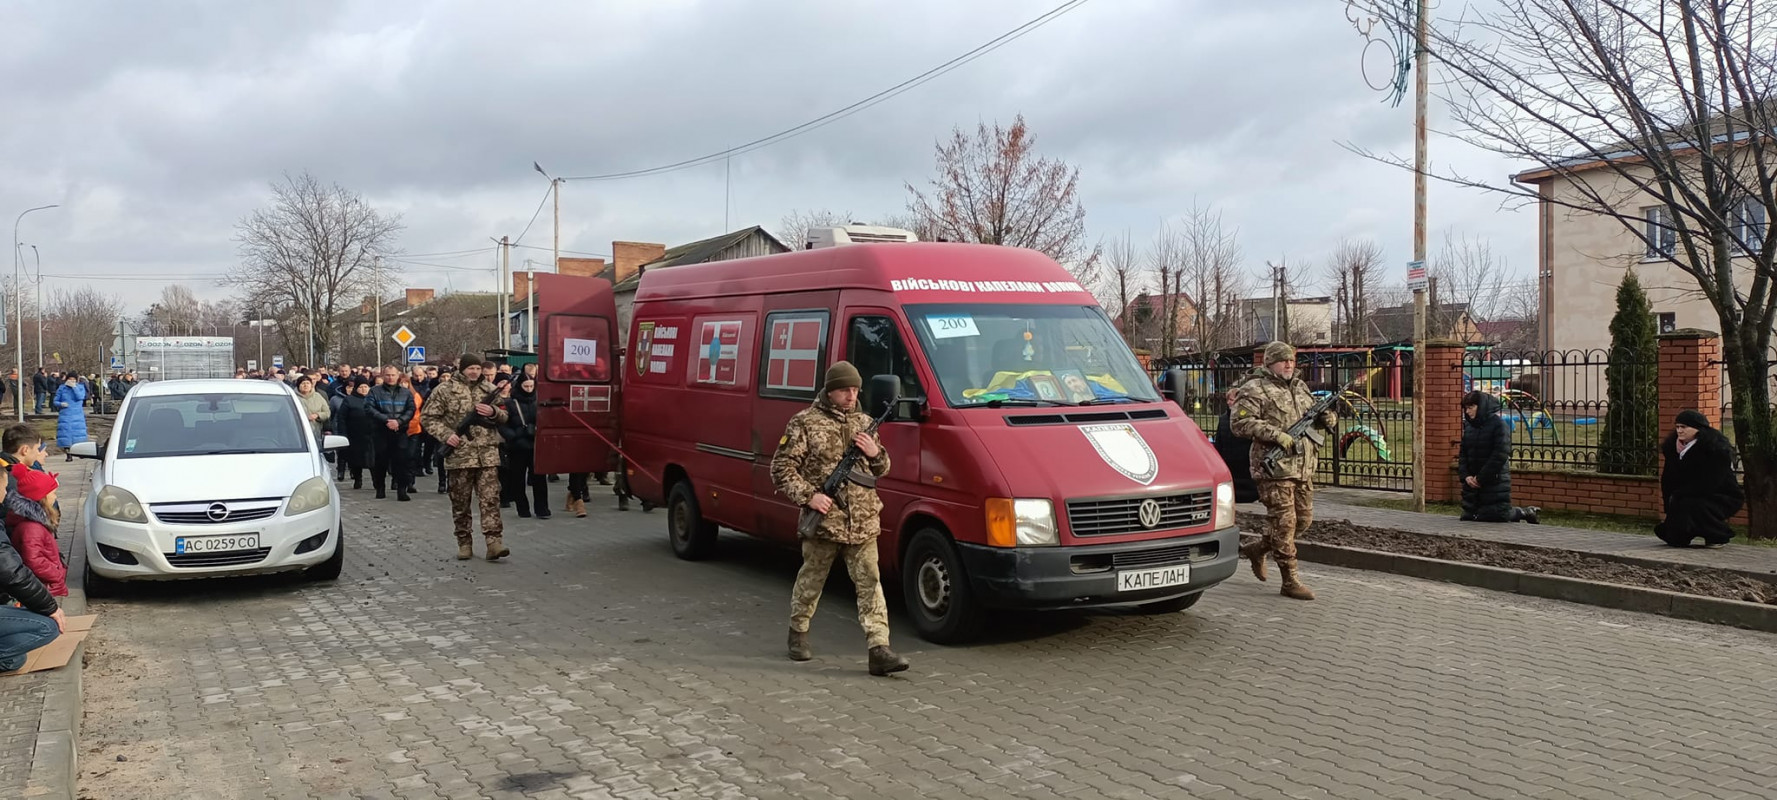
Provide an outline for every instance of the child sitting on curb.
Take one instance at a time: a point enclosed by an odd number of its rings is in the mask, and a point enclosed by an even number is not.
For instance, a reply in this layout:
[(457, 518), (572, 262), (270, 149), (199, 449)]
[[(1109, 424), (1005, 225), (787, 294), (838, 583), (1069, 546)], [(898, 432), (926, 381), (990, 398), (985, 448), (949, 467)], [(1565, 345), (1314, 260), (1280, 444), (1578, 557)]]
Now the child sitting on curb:
[(12, 501), (7, 504), (6, 527), (11, 542), (27, 566), (50, 591), (53, 597), (67, 596), (66, 571), (55, 536), (60, 521), (56, 495), (58, 484), (55, 476), (42, 469), (40, 463), (45, 455), (40, 436), (33, 431), (21, 431), (16, 426), (6, 431), (4, 444), (10, 447), (7, 455), (17, 495), (26, 502)]

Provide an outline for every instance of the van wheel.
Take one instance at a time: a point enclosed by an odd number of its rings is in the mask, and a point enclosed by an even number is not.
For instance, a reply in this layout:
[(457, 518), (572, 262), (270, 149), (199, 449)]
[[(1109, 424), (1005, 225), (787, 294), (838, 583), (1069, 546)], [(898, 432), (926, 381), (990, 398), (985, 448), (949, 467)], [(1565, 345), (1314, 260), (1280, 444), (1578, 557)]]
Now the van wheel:
[(1144, 614), (1163, 614), (1174, 613), (1192, 608), (1201, 598), (1204, 592), (1200, 591), (1195, 593), (1160, 601), (1138, 605), (1137, 610)]
[(336, 528), (335, 538), (336, 542), (335, 552), (328, 560), (310, 567), (304, 571), (304, 577), (313, 580), (334, 580), (338, 579), (342, 571), (344, 560), (344, 553), (343, 530)]
[(938, 530), (927, 528), (916, 533), (908, 546), (901, 565), (902, 585), (906, 608), (920, 637), (938, 644), (957, 644), (971, 641), (979, 635), (984, 622), (984, 611), (976, 600), (960, 558), (948, 538)]
[(682, 480), (674, 484), (668, 498), (668, 523), (670, 540), (675, 554), (683, 560), (702, 560), (713, 554), (717, 527), (703, 518), (689, 480)]

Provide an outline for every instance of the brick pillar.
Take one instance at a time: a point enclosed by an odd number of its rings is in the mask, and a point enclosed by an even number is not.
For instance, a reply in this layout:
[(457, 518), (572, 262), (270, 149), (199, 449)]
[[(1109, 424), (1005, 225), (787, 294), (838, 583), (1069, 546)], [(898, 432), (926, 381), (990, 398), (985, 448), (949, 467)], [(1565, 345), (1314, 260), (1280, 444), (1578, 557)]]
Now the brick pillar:
[(1426, 450), (1424, 459), (1427, 502), (1452, 502), (1459, 496), (1452, 468), (1456, 460), (1462, 432), (1462, 360), (1467, 348), (1462, 342), (1430, 341), (1425, 344), (1425, 353), (1414, 369), (1424, 369), (1425, 397), (1415, 397), (1414, 413), (1424, 417)]
[(1720, 426), (1722, 374), (1721, 347), (1718, 335), (1709, 331), (1686, 329), (1658, 336), (1658, 410), (1662, 430), (1669, 429), (1676, 415), (1682, 410), (1693, 409), (1700, 411), (1716, 426)]

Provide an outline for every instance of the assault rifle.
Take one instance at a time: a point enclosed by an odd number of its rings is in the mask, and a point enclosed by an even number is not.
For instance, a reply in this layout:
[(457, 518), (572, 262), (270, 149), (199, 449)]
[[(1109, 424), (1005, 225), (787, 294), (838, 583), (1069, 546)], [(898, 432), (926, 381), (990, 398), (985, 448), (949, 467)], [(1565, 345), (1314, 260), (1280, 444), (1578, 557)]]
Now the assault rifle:
[[(478, 424), (492, 428), (495, 424), (493, 417), (484, 417), (476, 413), (472, 406), (463, 419), (455, 427), (454, 432), (461, 439), (466, 439), (471, 428)], [(491, 406), (497, 400), (502, 388), (497, 384), (478, 404)], [(439, 441), (438, 457), (442, 459), (448, 457), (456, 448), (443, 441)]]
[[(840, 493), (842, 486), (848, 481), (864, 488), (874, 489), (877, 478), (866, 471), (857, 470), (857, 464), (864, 454), (855, 442), (850, 442), (835, 467), (819, 486), (818, 492), (832, 499), (834, 508), (845, 510)], [(893, 376), (877, 376), (872, 379), (873, 399), (882, 399), (883, 409), (863, 432), (872, 435), (894, 410), (898, 397), (899, 379)], [(824, 515), (805, 505), (801, 510), (798, 522), (798, 533), (801, 538), (811, 538), (819, 528)]]
[[(1344, 392), (1349, 391), (1364, 380), (1364, 376), (1360, 376), (1341, 388), (1330, 391), (1307, 410), (1302, 417), (1286, 429), (1286, 433), (1298, 442), (1305, 439), (1320, 447), (1326, 441), (1322, 432), (1315, 424), (1317, 418), (1340, 400)], [(1273, 445), (1262, 458), (1260, 474), (1279, 478), (1281, 471), (1281, 461), (1287, 454), (1283, 447)]]

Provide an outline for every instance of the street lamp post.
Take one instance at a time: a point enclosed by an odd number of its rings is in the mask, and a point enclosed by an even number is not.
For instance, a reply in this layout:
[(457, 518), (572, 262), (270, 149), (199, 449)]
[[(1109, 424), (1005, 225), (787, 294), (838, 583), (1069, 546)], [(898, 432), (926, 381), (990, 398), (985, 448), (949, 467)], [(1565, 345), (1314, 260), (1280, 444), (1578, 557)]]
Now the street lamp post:
[(37, 276), (36, 280), (37, 294), (37, 346), (39, 357), (39, 369), (43, 368), (45, 364), (43, 341), (43, 323), (44, 309), (42, 291), (43, 281), (42, 277), (40, 255), (36, 246), (31, 244), (33, 250)]
[(60, 204), (51, 204), (27, 209), (20, 213), (15, 220), (13, 240), (13, 249), (15, 265), (16, 318), (15, 323), (16, 335), (15, 366), (20, 385), (13, 387), (16, 405), (18, 421), (23, 422), (25, 418), (25, 407), (22, 393), (23, 381), (23, 353), (22, 302), (23, 298), (22, 277), (22, 259), (19, 249), (19, 228), (24, 216), (35, 211), (57, 208)]

